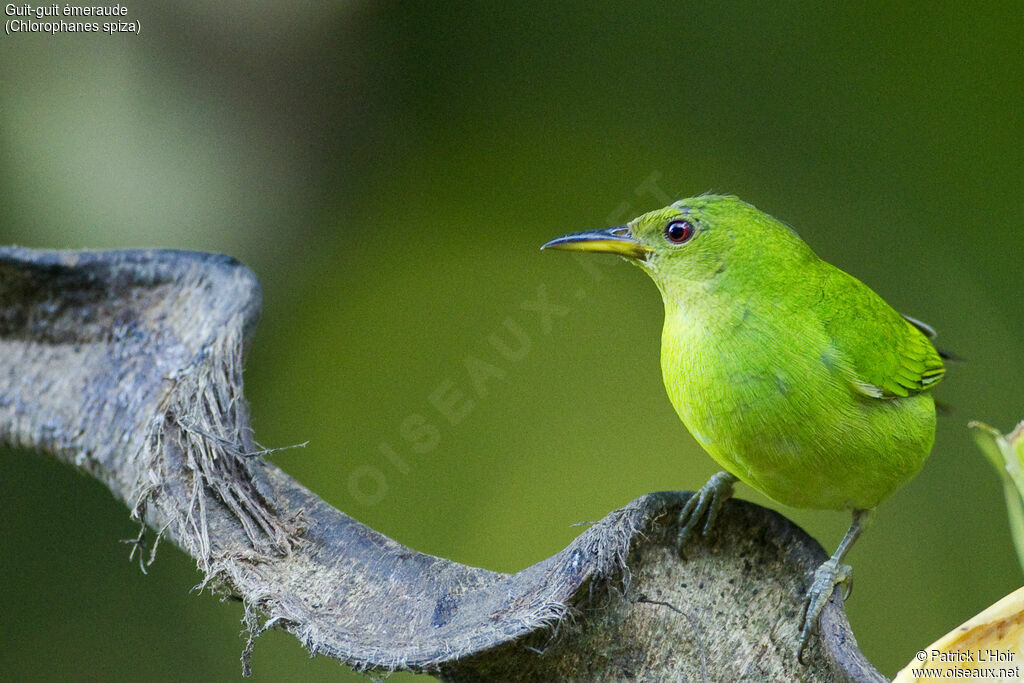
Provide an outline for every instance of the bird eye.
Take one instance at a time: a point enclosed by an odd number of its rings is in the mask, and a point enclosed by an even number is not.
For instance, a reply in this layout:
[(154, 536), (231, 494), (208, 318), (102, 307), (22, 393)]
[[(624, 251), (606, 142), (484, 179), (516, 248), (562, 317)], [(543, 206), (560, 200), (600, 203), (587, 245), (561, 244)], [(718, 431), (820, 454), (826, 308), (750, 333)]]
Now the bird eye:
[(691, 239), (695, 231), (693, 225), (687, 221), (683, 220), (677, 220), (669, 223), (665, 229), (665, 236), (668, 241), (675, 244), (681, 244)]

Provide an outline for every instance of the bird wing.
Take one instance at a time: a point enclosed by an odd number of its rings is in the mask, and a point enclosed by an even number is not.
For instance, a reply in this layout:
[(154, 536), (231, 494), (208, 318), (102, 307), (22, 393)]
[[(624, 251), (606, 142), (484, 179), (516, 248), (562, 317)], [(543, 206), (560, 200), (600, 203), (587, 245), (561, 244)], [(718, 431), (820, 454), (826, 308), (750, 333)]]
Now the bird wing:
[(945, 370), (943, 361), (929, 337), (934, 335), (932, 328), (921, 322), (901, 316), (865, 285), (846, 273), (836, 270), (823, 288), (825, 295), (813, 306), (842, 362), (847, 379), (855, 391), (869, 397), (887, 399), (910, 396), (928, 390), (943, 378)]

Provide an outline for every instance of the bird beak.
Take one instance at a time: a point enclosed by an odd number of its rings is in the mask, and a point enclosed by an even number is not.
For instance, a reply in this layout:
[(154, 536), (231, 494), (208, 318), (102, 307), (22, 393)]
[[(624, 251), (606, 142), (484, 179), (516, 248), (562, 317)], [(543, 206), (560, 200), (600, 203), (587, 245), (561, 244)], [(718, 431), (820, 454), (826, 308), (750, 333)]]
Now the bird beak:
[(557, 238), (544, 244), (541, 249), (551, 249), (605, 253), (610, 253), (638, 260), (645, 260), (653, 250), (640, 242), (633, 237), (628, 226), (618, 226), (610, 228), (576, 233)]

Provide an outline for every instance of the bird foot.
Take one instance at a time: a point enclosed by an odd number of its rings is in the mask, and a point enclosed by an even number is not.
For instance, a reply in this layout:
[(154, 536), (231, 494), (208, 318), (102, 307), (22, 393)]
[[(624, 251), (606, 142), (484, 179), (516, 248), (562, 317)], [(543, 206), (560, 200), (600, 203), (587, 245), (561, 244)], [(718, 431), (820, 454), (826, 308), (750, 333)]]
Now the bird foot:
[(852, 568), (848, 565), (842, 564), (834, 556), (821, 565), (815, 572), (813, 581), (805, 597), (806, 602), (797, 651), (799, 661), (803, 664), (803, 654), (807, 643), (811, 635), (817, 633), (819, 617), (837, 585), (843, 585), (845, 590), (843, 596), (844, 601), (849, 595), (852, 590)]
[(703, 528), (699, 534), (706, 535), (710, 532), (724, 502), (732, 496), (734, 485), (737, 479), (727, 472), (723, 471), (715, 474), (696, 492), (688, 499), (680, 514), (678, 523), (680, 527), (677, 538), (677, 547), (681, 548), (703, 521)]

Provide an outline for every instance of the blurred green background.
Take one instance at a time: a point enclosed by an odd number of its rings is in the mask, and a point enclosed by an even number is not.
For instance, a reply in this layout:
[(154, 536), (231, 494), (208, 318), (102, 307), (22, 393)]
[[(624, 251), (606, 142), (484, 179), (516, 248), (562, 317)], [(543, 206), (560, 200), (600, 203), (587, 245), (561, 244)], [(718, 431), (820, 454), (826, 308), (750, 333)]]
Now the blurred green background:
[[(513, 4), (202, 2), (127, 4), (142, 35), (9, 35), (0, 40), (0, 242), (52, 248), (173, 247), (230, 253), (251, 266), (264, 285), (264, 314), (246, 368), (257, 438), (266, 446), (310, 445), (274, 455), (276, 462), (337, 507), (415, 549), (496, 570), (515, 571), (556, 552), (581, 530), (571, 523), (594, 519), (651, 490), (698, 487), (716, 469), (683, 429), (664, 395), (658, 363), (662, 303), (641, 272), (609, 257), (589, 272), (567, 255), (538, 253), (540, 243), (567, 232), (619, 222), (677, 198), (713, 189), (736, 194), (795, 226), (818, 253), (867, 282), (896, 307), (938, 327), (942, 344), (970, 360), (952, 368), (936, 394), (955, 411), (941, 422), (934, 453), (920, 476), (889, 500), (850, 556), (857, 583), (847, 611), (864, 653), (889, 676), (927, 644), (1021, 584), (997, 478), (967, 435), (970, 418), (1006, 429), (1023, 416), (1020, 232), (1024, 210), (1024, 14), (1019, 3), (683, 3), (539, 2)], [(232, 680), (240, 677), (241, 607), (188, 592), (200, 579), (192, 561), (168, 544), (144, 577), (117, 540), (135, 535), (126, 510), (97, 483), (36, 453), (2, 454), (0, 673), (9, 680)], [(351, 675), (326, 658), (310, 659), (290, 635), (273, 632), (259, 639), (253, 661), (256, 680), (335, 680)], [(844, 514), (783, 509), (742, 486), (738, 495), (780, 509), (833, 550), (849, 521)], [(431, 404), (430, 395), (444, 385), (474, 401), (463, 420), (452, 425)], [(417, 415), (439, 429), (438, 447), (417, 453), (402, 434)], [(531, 343), (520, 359), (509, 362), (494, 351), (491, 335), (512, 341), (508, 325), (521, 327)], [(529, 306), (540, 290), (567, 310), (547, 328)], [(470, 357), (501, 369), (479, 394), (465, 368)]]

